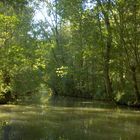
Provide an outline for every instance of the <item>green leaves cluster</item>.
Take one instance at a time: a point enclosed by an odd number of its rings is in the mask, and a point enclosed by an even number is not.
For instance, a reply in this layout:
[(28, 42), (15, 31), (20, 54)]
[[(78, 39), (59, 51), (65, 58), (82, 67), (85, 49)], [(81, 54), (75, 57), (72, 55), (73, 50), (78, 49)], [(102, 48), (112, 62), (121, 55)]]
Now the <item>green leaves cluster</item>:
[[(53, 94), (87, 98), (108, 99), (123, 103), (138, 103), (140, 99), (140, 43), (139, 39), (140, 35), (139, 32), (140, 2), (137, 0), (130, 0), (126, 1), (122, 0), (96, 0), (92, 1), (80, 0), (69, 0), (41, 1), (46, 8), (47, 13), (42, 14), (47, 18), (37, 23), (33, 22), (33, 13), (36, 7), (29, 7), (34, 3), (27, 5), (30, 1), (18, 0), (11, 3), (0, 2), (0, 6), (6, 9), (2, 8), (0, 15), (0, 79), (1, 93), (7, 97), (7, 93), (13, 96), (22, 95), (27, 93), (29, 94), (38, 89), (43, 82), (52, 89)], [(38, 1), (34, 1), (39, 6)], [(18, 9), (14, 7), (20, 5)]]
[[(140, 98), (140, 53), (139, 32), (139, 24), (140, 11), (139, 13), (140, 1), (126, 1), (122, 0), (116, 1), (101, 0), (89, 1), (80, 0), (72, 1), (61, 0), (59, 1), (55, 1), (53, 6), (55, 6), (53, 13), (54, 13), (54, 18), (57, 18), (55, 26), (50, 38), (55, 47), (50, 51), (50, 58), (48, 68), (51, 71), (48, 71), (49, 78), (47, 83), (53, 83), (49, 86), (58, 94), (68, 95), (70, 96), (91, 98), (91, 97), (100, 99), (107, 98), (120, 102), (124, 103), (136, 101), (138, 102)], [(61, 69), (62, 67), (66, 67), (68, 71)], [(70, 92), (68, 87), (72, 87)]]
[(45, 67), (45, 60), (42, 60), (42, 59), (41, 55), (45, 55), (45, 52), (40, 48), (37, 46), (41, 43), (34, 38), (28, 33), (33, 31), (32, 30), (32, 25), (33, 11), (30, 6), (26, 5), (24, 5), (17, 11), (13, 5), (14, 4), (0, 2), (0, 5), (2, 5), (2, 7), (5, 7), (0, 14), (0, 103), (4, 103), (10, 100), (16, 99), (21, 96), (23, 96), (27, 94), (30, 95), (35, 92), (43, 81), (43, 75)]

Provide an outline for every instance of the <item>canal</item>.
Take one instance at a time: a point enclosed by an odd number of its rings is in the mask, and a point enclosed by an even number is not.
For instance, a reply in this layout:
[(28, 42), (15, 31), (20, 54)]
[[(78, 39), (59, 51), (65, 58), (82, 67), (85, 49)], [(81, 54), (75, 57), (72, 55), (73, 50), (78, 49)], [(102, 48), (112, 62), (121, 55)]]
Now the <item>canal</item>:
[(14, 105), (0, 105), (0, 140), (140, 140), (140, 111), (136, 109), (132, 109), (124, 107), (119, 107), (103, 102), (82, 100), (64, 99), (56, 98), (46, 103), (36, 104), (32, 103), (32, 104), (25, 103)]

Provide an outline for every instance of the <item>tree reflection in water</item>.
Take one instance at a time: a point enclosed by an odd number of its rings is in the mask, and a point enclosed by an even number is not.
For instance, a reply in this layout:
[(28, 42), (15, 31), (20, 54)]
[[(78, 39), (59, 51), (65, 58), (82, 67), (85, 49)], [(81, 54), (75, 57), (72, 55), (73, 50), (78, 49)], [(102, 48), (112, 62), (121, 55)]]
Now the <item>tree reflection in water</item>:
[(0, 112), (1, 130), (0, 132), (1, 140), (79, 140), (91, 140), (95, 139), (102, 140), (109, 140), (107, 139), (114, 140), (122, 139), (133, 140), (131, 139), (140, 140), (140, 112), (135, 110), (123, 109), (111, 107), (101, 107), (99, 106), (95, 107), (94, 105), (89, 107), (89, 103), (88, 105), (84, 103), (84, 108), (82, 104), (76, 106), (76, 103), (72, 108), (72, 104), (67, 106), (60, 102), (55, 106), (51, 104), (45, 105), (10, 105), (0, 106)]

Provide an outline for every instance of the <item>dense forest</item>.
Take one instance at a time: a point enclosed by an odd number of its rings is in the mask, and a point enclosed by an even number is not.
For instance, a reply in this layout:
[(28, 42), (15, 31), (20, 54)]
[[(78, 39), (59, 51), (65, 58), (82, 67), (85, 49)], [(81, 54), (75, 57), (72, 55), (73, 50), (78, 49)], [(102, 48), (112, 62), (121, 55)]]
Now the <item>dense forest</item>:
[[(0, 3), (0, 103), (6, 103), (9, 101), (13, 101), (24, 96), (32, 96), (43, 87), (47, 87), (49, 92), (53, 95), (67, 96), (80, 98), (84, 98), (98, 100), (109, 100), (120, 104), (133, 105), (140, 105), (140, 0), (57, 0), (1, 0)], [(36, 11), (40, 11), (44, 17), (44, 19), (37, 21), (34, 19)]]

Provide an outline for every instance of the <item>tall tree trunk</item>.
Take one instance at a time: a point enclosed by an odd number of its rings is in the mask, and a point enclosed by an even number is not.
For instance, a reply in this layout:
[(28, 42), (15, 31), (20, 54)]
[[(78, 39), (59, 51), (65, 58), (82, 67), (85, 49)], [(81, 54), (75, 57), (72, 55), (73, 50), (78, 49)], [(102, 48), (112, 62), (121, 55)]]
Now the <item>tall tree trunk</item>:
[(101, 9), (101, 11), (104, 17), (104, 20), (106, 28), (107, 33), (106, 42), (106, 46), (104, 56), (104, 77), (105, 81), (106, 91), (107, 94), (110, 99), (113, 99), (112, 94), (112, 90), (113, 92), (110, 76), (110, 63), (109, 65), (110, 59), (110, 54), (112, 46), (112, 34), (110, 22), (109, 18), (110, 6), (111, 3), (110, 0), (108, 0), (106, 4), (107, 4), (107, 9), (105, 9), (104, 5), (101, 0), (97, 0), (97, 2)]
[(103, 12), (104, 14), (105, 22), (107, 33), (106, 45), (105, 52), (105, 56), (104, 67), (105, 81), (106, 87), (106, 91), (108, 95), (108, 97), (112, 99), (112, 86), (110, 76), (110, 63), (109, 65), (110, 59), (110, 55), (112, 44), (112, 38), (111, 27), (109, 18), (108, 13), (104, 12)]

